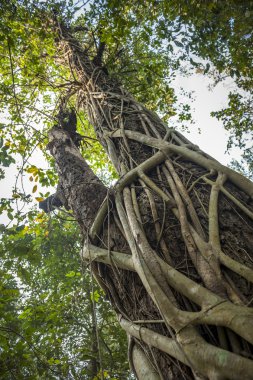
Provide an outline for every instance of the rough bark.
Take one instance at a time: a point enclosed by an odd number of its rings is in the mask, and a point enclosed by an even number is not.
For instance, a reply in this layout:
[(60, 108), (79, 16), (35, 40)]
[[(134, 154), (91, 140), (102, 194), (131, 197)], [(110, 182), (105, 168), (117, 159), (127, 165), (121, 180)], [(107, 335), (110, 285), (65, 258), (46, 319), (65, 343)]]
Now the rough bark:
[(103, 184), (90, 168), (83, 158), (67, 132), (57, 126), (52, 129), (49, 133), (49, 142), (48, 147), (52, 155), (54, 156), (60, 180), (60, 187), (63, 194), (62, 194), (61, 198), (65, 198), (65, 202), (61, 202), (68, 208), (72, 209), (79, 224), (80, 224), (83, 234), (87, 233), (96, 215), (100, 205), (107, 194), (107, 190)]
[(56, 161), (64, 195), (80, 226), (85, 241), (82, 256), (84, 260), (92, 261), (94, 274), (107, 295), (119, 316), (120, 324), (132, 338), (129, 351), (129, 358), (140, 379), (147, 378), (137, 371), (136, 354), (154, 368), (153, 378), (170, 379), (253, 379), (252, 347), (253, 339), (253, 311), (251, 307), (252, 299), (253, 265), (252, 245), (253, 241), (253, 186), (250, 181), (214, 160), (176, 131), (167, 127), (157, 116), (138, 103), (100, 68), (94, 64), (64, 27), (58, 25), (61, 42), (60, 50), (67, 54), (80, 81), (79, 102), (86, 109), (97, 136), (106, 150), (121, 178), (109, 193), (90, 169), (67, 134), (58, 128), (54, 128), (49, 135), (51, 152)]

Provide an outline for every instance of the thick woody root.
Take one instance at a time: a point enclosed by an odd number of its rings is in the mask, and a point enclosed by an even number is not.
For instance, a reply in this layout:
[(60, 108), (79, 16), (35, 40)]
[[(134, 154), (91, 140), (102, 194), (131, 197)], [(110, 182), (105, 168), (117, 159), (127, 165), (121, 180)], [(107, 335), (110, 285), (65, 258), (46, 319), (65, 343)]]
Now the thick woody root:
[[(198, 177), (193, 171), (191, 182), (188, 178), (188, 191), (184, 183), (186, 178), (181, 178), (176, 169), (180, 166), (182, 172), (187, 172), (188, 168), (184, 166), (184, 157), (173, 154), (176, 150), (172, 143), (162, 141), (162, 146), (152, 157), (136, 166), (120, 180), (115, 189), (123, 194), (125, 205), (116, 205), (121, 225), (131, 250), (134, 269), (139, 275), (146, 289), (156, 305), (168, 329), (170, 337), (180, 348), (182, 355), (187, 355), (187, 361), (172, 354), (173, 349), (165, 351), (175, 358), (190, 366), (197, 373), (210, 378), (239, 378), (243, 370), (244, 378), (251, 378), (252, 363), (247, 357), (251, 357), (251, 350), (248, 343), (253, 343), (252, 330), (253, 313), (247, 306), (249, 301), (247, 292), (233, 281), (234, 274), (241, 276), (244, 282), (253, 282), (253, 273), (249, 255), (246, 249), (243, 260), (236, 260), (230, 255), (225, 244), (223, 249), (220, 237), (220, 226), (224, 226), (218, 215), (227, 205), (236, 210), (237, 220), (239, 212), (244, 212), (245, 223), (249, 231), (252, 224), (252, 211), (230, 191), (225, 187), (227, 179), (230, 178), (227, 187), (233, 188), (230, 184), (235, 174), (205, 156), (205, 175), (202, 168), (196, 167), (202, 175)], [(163, 202), (164, 212), (172, 214), (180, 226), (181, 235), (188, 257), (185, 261), (189, 261), (194, 270), (192, 275), (199, 276), (203, 285), (184, 284), (184, 292), (181, 288), (187, 277), (179, 278), (179, 271), (173, 270), (173, 280), (167, 278), (172, 269), (165, 270), (168, 264), (173, 265), (173, 257), (165, 230), (170, 228), (168, 220), (158, 212)], [(193, 326), (200, 325), (218, 326), (217, 339), (218, 343), (225, 351), (211, 345), (203, 340), (197, 330)], [(144, 204), (149, 204), (148, 214), (153, 217), (153, 226), (156, 236), (148, 239), (149, 231), (142, 218)], [(182, 312), (181, 299), (177, 300), (175, 291), (189, 301), (199, 305), (201, 311)], [(143, 142), (143, 137), (126, 130), (124, 136), (139, 142)], [(244, 181), (240, 189), (251, 194), (249, 183)], [(224, 366), (220, 366), (220, 357), (225, 354), (230, 356)], [(153, 139), (145, 137), (145, 142), (155, 148)], [(196, 154), (201, 156), (201, 152), (194, 151), (193, 163), (197, 164)], [(154, 175), (154, 168), (159, 168), (160, 178)], [(230, 361), (236, 363), (232, 375)], [(221, 210), (219, 210), (219, 195), (222, 194)], [(191, 154), (191, 148), (187, 150), (186, 160)], [(239, 188), (240, 176), (235, 181)], [(117, 131), (112, 134), (118, 134), (117, 138), (123, 138)], [(182, 272), (186, 273), (189, 268), (183, 268)], [(200, 288), (209, 294), (200, 293)], [(158, 249), (154, 250), (154, 240)], [(192, 349), (194, 341), (197, 349)], [(209, 357), (209, 365), (204, 364)], [(138, 179), (139, 185), (134, 185)], [(193, 200), (190, 193), (194, 194)]]

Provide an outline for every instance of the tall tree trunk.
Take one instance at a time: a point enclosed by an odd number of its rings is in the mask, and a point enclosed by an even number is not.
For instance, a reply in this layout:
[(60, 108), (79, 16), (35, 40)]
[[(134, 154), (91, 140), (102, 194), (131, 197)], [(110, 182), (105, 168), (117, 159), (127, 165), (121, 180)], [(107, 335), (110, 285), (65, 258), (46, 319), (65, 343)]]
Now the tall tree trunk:
[(80, 82), (79, 101), (86, 110), (98, 137), (108, 154), (121, 178), (109, 192), (92, 172), (67, 133), (57, 127), (49, 133), (49, 147), (56, 161), (64, 196), (80, 225), (84, 240), (82, 255), (84, 260), (92, 261), (94, 275), (105, 291), (118, 315), (120, 324), (129, 336), (129, 360), (139, 379), (152, 379), (253, 379), (252, 345), (253, 341), (253, 311), (250, 307), (252, 302), (253, 262), (252, 246), (253, 240), (253, 184), (247, 179), (216, 161), (199, 149), (178, 132), (166, 126), (157, 115), (147, 110), (99, 67), (95, 66), (65, 27), (59, 26), (61, 52), (66, 52)]

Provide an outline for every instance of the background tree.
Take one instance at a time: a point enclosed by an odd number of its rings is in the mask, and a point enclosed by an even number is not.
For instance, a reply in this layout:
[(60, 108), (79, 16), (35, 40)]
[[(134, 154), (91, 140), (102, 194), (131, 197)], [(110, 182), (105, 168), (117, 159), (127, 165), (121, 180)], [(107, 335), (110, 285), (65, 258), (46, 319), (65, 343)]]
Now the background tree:
[(86, 379), (96, 378), (100, 368), (104, 370), (104, 378), (117, 379), (129, 379), (126, 357), (125, 337), (119, 330), (113, 312), (109, 309), (109, 305), (100, 289), (90, 280), (89, 267), (85, 266), (81, 267), (78, 253), (80, 249), (78, 231), (73, 221), (63, 221), (56, 218), (49, 219), (40, 214), (29, 226), (12, 227), (3, 231), (1, 247), (1, 329), (0, 379), (23, 379), (32, 378), (49, 379), (62, 378), (77, 379), (81, 378)]
[(1, 254), (1, 305), (0, 342), (1, 350), (0, 357), (1, 379), (53, 379), (57, 378), (72, 379), (95, 379), (101, 367), (105, 379), (130, 379), (126, 358), (126, 348), (125, 337), (118, 328), (114, 314), (109, 308), (109, 304), (104, 299), (103, 293), (90, 278), (89, 266), (80, 267), (78, 233), (76, 226), (72, 221), (63, 221), (54, 217), (49, 220), (46, 216), (41, 214), (28, 226), (13, 227), (2, 231)]

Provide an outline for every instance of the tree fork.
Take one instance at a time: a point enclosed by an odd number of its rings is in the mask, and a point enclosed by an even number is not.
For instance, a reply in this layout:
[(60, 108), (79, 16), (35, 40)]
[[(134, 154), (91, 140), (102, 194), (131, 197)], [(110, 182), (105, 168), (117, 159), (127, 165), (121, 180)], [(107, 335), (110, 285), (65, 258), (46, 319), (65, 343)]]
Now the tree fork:
[[(252, 343), (252, 311), (250, 307), (253, 275), (252, 263), (253, 225), (252, 182), (220, 164), (191, 143), (178, 132), (166, 127), (162, 121), (135, 100), (102, 70), (94, 66), (78, 43), (63, 26), (58, 25), (60, 33), (60, 48), (71, 53), (71, 62), (82, 85), (81, 93), (82, 105), (87, 111), (98, 138), (105, 148), (121, 177), (114, 189), (115, 197), (111, 196), (113, 211), (108, 210), (107, 202), (102, 202), (108, 191), (92, 172), (70, 139), (61, 131), (54, 129), (50, 132), (50, 149), (56, 161), (65, 196), (79, 223), (85, 240), (82, 256), (86, 260), (96, 260), (93, 264), (96, 274), (118, 314), (124, 315), (121, 325), (131, 335), (138, 339), (140, 346), (139, 355), (149, 351), (148, 361), (159, 367), (156, 377), (173, 379), (184, 378), (233, 379), (253, 379), (252, 346), (245, 352), (245, 340)], [(226, 350), (219, 347), (224, 346), (221, 335), (213, 326), (225, 327)], [(138, 325), (138, 337), (131, 326), (138, 320), (149, 322)], [(233, 337), (228, 329), (232, 329), (236, 333), (237, 347), (233, 345)], [(170, 255), (170, 266), (164, 255), (165, 245)], [(155, 356), (146, 344), (159, 348)], [(182, 366), (175, 365), (170, 356), (180, 361)], [(87, 239), (87, 227), (90, 232), (91, 246)], [(94, 189), (99, 196), (94, 203)], [(163, 227), (158, 230), (158, 221)], [(175, 355), (170, 347), (175, 347)], [(132, 349), (131, 354), (139, 351)], [(155, 323), (159, 320), (165, 323)]]

